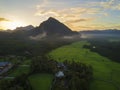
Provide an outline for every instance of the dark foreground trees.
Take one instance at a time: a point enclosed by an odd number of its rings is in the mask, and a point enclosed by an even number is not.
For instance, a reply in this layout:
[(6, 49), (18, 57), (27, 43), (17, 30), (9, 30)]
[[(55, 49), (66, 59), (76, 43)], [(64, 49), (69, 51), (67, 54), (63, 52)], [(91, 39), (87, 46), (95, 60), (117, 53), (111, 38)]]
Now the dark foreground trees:
[[(50, 73), (56, 76), (53, 77), (55, 77), (53, 81), (51, 90), (87, 90), (89, 89), (89, 85), (93, 77), (93, 68), (91, 66), (78, 62), (76, 62), (72, 61), (74, 62), (64, 61), (63, 63), (55, 61), (56, 60), (50, 60), (44, 56), (38, 56), (40, 57), (35, 57), (32, 59), (31, 68), (31, 74), (40, 73)], [(63, 75), (61, 77), (61, 73), (65, 75)]]
[(30, 68), (30, 72), (31, 74), (40, 73), (49, 73), (54, 74), (56, 70), (56, 68), (57, 62), (53, 60), (50, 60), (44, 56), (37, 56), (39, 57), (34, 57), (32, 60), (31, 67)]
[[(31, 66), (30, 69), (30, 73), (26, 74), (28, 75), (24, 74), (23, 74), (17, 77), (12, 80), (5, 80), (5, 79), (0, 81), (0, 90), (34, 90), (31, 88), (31, 84), (30, 86), (28, 78), (31, 74), (40, 73), (48, 73), (53, 74), (55, 78), (54, 79), (52, 84), (51, 82), (52, 88), (51, 86), (51, 90), (87, 90), (89, 89), (89, 85), (93, 77), (93, 70), (91, 66), (78, 62), (74, 62), (73, 60), (73, 62), (65, 61), (62, 63), (63, 62), (58, 62), (54, 60), (50, 60), (44, 56), (37, 56), (39, 57), (34, 57), (32, 60)], [(61, 74), (57, 75), (55, 75), (59, 72), (63, 72), (64, 75), (61, 76)]]
[(27, 75), (25, 74), (23, 74), (13, 79), (6, 79), (0, 80), (0, 90), (32, 90), (31, 85), (30, 86), (29, 82), (27, 78)]
[(92, 80), (93, 76), (93, 71), (92, 67), (82, 63), (74, 62), (71, 63), (67, 61), (65, 61), (64, 64), (65, 65), (67, 69), (64, 70), (63, 68), (64, 76), (65, 77), (62, 77), (58, 78), (60, 77), (55, 78), (55, 83), (53, 85), (53, 90), (88, 90), (89, 88), (90, 81)]

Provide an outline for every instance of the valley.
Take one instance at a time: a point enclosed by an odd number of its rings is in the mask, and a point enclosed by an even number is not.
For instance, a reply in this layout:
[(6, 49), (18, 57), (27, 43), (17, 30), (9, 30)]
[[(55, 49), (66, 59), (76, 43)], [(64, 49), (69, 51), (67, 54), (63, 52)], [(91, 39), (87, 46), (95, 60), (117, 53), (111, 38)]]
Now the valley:
[(120, 72), (119, 74), (120, 70), (120, 64), (110, 60), (109, 59), (98, 54), (99, 53), (92, 52), (88, 49), (83, 48), (84, 45), (88, 45), (91, 44), (86, 41), (79, 41), (81, 42), (73, 43), (74, 44), (64, 46), (59, 48), (55, 50), (54, 50), (48, 54), (49, 57), (54, 59), (55, 60), (62, 62), (64, 62), (64, 60), (69, 60), (67, 61), (73, 62), (71, 61), (86, 63), (84, 64), (91, 65), (93, 68), (93, 74), (94, 72), (93, 76), (94, 78), (90, 86), (90, 90), (118, 90), (120, 89), (119, 84), (120, 86), (120, 77), (119, 79)]
[[(16, 66), (14, 67), (10, 70), (9, 71), (3, 79), (10, 80), (10, 81), (15, 78), (23, 75), (27, 75), (27, 79), (29, 82), (29, 84), (32, 89), (27, 89), (30, 90), (39, 90), (39, 88), (43, 89), (44, 90), (48, 90), (50, 89), (53, 82), (53, 78), (55, 77), (54, 73), (51, 73), (51, 69), (53, 70), (52, 72), (54, 72), (55, 67), (54, 67), (55, 65), (53, 61), (58, 62), (63, 62), (63, 63), (67, 61), (70, 63), (74, 62), (78, 63), (79, 62), (87, 65), (88, 66), (92, 66), (93, 70), (93, 78), (90, 82), (89, 90), (110, 90), (118, 90), (120, 89), (119, 84), (120, 86), (120, 77), (119, 79), (120, 71), (120, 65), (119, 63), (114, 61), (115, 60), (111, 60), (104, 56), (102, 56), (96, 52), (91, 51), (88, 47), (87, 49), (86, 46), (90, 46), (91, 44), (89, 41), (85, 40), (81, 40), (73, 42), (72, 42), (66, 45), (60, 46), (55, 49), (47, 50), (47, 53), (44, 54), (48, 57), (47, 58), (42, 58), (40, 59), (40, 57), (34, 56), (34, 58), (22, 57), (15, 57), (11, 59), (10, 57), (5, 58), (1, 58), (1, 61), (10, 61)], [(43, 64), (40, 71), (38, 66), (33, 66), (34, 64), (37, 65), (41, 66), (41, 64), (36, 64), (40, 62), (38, 61), (41, 60), (42, 60)], [(50, 70), (47, 70), (48, 66), (50, 66), (48, 62), (51, 62), (51, 64), (53, 64), (51, 68)], [(30, 71), (33, 69), (34, 69), (34, 71)], [(49, 60), (53, 60), (52, 62), (50, 61)], [(46, 61), (47, 59), (48, 58), (48, 61)], [(31, 67), (32, 64), (32, 69)], [(46, 66), (46, 69), (44, 69), (45, 68)], [(44, 55), (43, 53), (42, 55)], [(96, 46), (97, 48), (97, 45)], [(45, 64), (47, 65), (44, 65)], [(43, 67), (43, 70), (42, 69)]]
[[(120, 42), (119, 35), (120, 31), (118, 30), (93, 31), (85, 31), (81, 32), (73, 31), (65, 25), (54, 18), (50, 17), (47, 21), (42, 22), (39, 26), (35, 27), (30, 26), (16, 28), (15, 30), (11, 31), (5, 31), (7, 32), (1, 31), (0, 34), (0, 68), (1, 72), (6, 69), (8, 70), (0, 75), (0, 90), (120, 90), (120, 62), (119, 58), (120, 50)], [(8, 66), (11, 65), (11, 68)], [(112, 35), (113, 32), (113, 37)]]

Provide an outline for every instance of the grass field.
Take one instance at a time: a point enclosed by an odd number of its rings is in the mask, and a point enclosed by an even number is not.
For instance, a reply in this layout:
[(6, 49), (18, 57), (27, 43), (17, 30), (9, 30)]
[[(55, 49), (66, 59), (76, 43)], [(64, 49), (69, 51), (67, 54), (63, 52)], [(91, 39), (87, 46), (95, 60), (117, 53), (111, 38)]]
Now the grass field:
[(15, 69), (10, 71), (8, 75), (8, 77), (15, 77), (20, 75), (24, 73), (27, 73), (25, 74), (29, 73), (29, 69), (31, 68), (24, 66), (19, 66)]
[(50, 90), (50, 88), (52, 84), (52, 82), (53, 76), (49, 74), (35, 74), (31, 76), (30, 75), (29, 80), (32, 86), (33, 90)]
[(90, 90), (120, 90), (120, 76), (119, 78), (120, 74), (120, 64), (112, 61), (94, 52), (92, 52), (88, 49), (83, 48), (83, 45), (90, 44), (85, 41), (79, 41), (81, 42), (73, 43), (74, 44), (64, 46), (59, 48), (55, 50), (54, 50), (48, 54), (49, 57), (55, 59), (53, 60), (61, 61), (61, 62), (65, 60), (80, 62), (85, 63), (89, 65), (92, 65), (93, 68), (94, 78), (93, 82), (91, 84)]

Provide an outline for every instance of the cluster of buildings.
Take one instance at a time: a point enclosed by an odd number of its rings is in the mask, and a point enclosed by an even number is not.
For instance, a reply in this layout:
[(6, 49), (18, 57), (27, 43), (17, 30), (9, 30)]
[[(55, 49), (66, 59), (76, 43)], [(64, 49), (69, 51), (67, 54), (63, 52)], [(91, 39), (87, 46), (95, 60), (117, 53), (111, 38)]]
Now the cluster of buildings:
[(9, 62), (0, 62), (0, 75), (8, 71), (12, 66), (13, 65)]

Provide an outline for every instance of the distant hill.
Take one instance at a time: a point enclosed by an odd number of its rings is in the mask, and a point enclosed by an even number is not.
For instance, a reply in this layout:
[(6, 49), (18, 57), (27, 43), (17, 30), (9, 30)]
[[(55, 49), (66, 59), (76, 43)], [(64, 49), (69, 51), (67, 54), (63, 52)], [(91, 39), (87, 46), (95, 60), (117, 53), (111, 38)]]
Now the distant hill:
[(82, 37), (89, 37), (87, 38), (94, 37), (98, 37), (102, 38), (107, 37), (120, 37), (120, 30), (114, 29), (111, 29), (107, 30), (98, 30), (86, 31), (82, 31), (78, 32), (80, 33)]
[(98, 30), (86, 31), (80, 31), (80, 33), (89, 34), (120, 34), (120, 30), (114, 29), (110, 29), (108, 30)]
[(34, 29), (34, 26), (30, 25), (23, 27), (18, 27), (14, 30), (29, 30)]
[[(23, 40), (23, 39), (27, 40), (28, 39), (39, 40), (44, 38), (49, 39), (58, 39), (56, 38), (71, 39), (77, 38), (81, 35), (77, 32), (75, 31), (73, 31), (65, 25), (54, 18), (50, 17), (51, 18), (47, 18), (49, 19), (41, 23), (38, 27), (34, 27), (31, 25), (24, 27), (19, 27), (12, 31), (13, 30), (9, 30), (2, 32), (0, 32), (0, 34), (2, 37), (2, 38), (6, 37), (4, 38), (18, 38)], [(6, 33), (7, 37), (5, 35)]]

